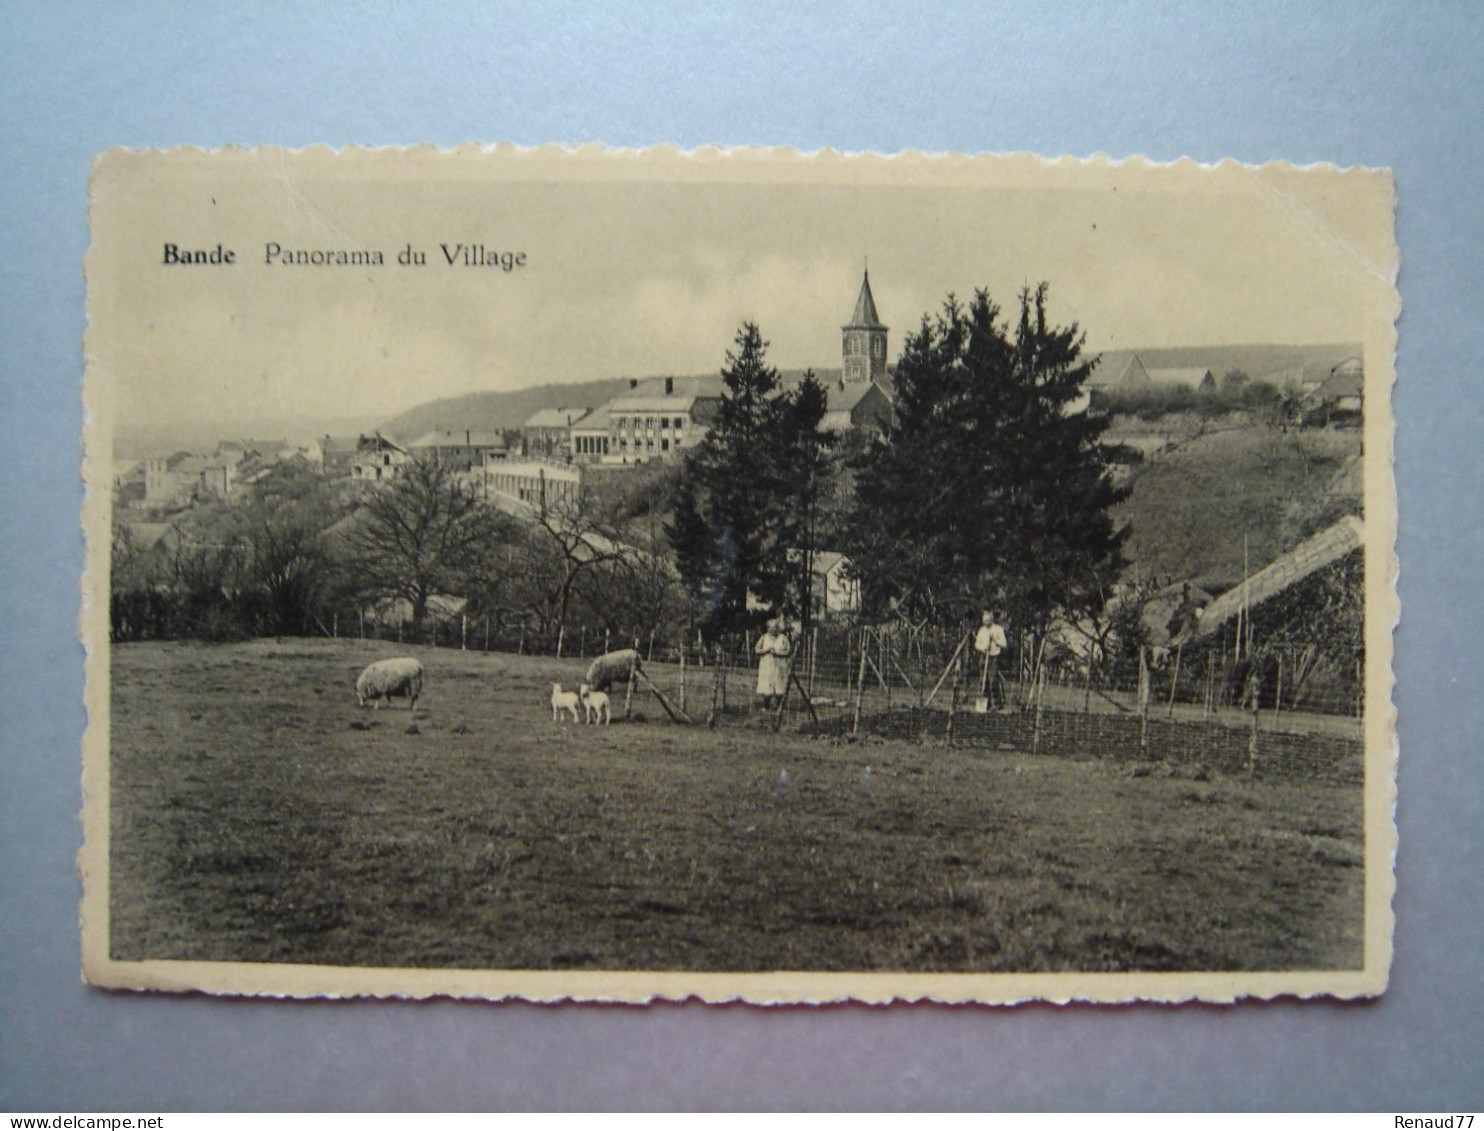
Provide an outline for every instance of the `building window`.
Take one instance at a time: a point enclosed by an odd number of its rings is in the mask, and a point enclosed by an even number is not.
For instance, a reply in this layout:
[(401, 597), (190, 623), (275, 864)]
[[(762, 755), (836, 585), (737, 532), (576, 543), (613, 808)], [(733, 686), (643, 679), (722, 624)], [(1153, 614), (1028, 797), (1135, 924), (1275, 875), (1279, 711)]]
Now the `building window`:
[(678, 430), (682, 428), (684, 423), (683, 418), (674, 418), (674, 428)]
[(670, 451), (670, 441), (667, 437), (661, 440), (661, 451)]

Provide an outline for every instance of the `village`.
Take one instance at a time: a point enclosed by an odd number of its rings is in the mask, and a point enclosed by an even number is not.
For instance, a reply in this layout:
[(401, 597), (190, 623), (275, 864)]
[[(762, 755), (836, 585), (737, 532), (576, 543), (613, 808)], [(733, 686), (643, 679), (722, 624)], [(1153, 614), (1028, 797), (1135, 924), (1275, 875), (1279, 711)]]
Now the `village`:
[[(1105, 351), (1068, 411), (1098, 413), (1110, 418), (1105, 438), (1111, 480), (1132, 488), (1126, 518), (1133, 527), (1133, 571), (1127, 586), (1143, 607), (1142, 619), (1155, 646), (1168, 646), (1174, 635), (1165, 628), (1181, 601), (1200, 609), (1245, 583), (1241, 615), (1249, 615), (1253, 574), (1286, 579), (1265, 599), (1357, 548), (1360, 532), (1334, 522), (1360, 516), (1360, 447), (1363, 371), (1357, 347), (1327, 347), (1223, 347)], [(274, 473), (303, 472), (359, 495), (391, 486), (414, 462), (429, 461), (452, 470), (479, 498), (522, 520), (559, 506), (578, 509), (596, 488), (624, 484), (643, 469), (671, 474), (707, 435), (726, 390), (721, 376), (627, 378), (613, 397), (595, 405), (551, 404), (509, 427), (488, 418), (447, 420), (408, 439), (380, 429), (308, 440), (224, 438), (209, 452), (180, 451), (114, 463), (112, 488), (116, 523), (134, 555), (164, 559), (192, 539), (192, 516), (203, 507), (232, 506)], [(1220, 483), (1205, 498), (1190, 496), (1191, 460), (1229, 480), (1243, 476), (1253, 458), (1271, 475), (1270, 454), (1257, 450), (1277, 438), (1301, 437), (1303, 471), (1326, 469), (1323, 482), (1289, 484), (1288, 509), (1324, 511), (1329, 551), (1316, 557), (1307, 539), (1326, 532), (1317, 527), (1277, 530), (1283, 516), (1246, 520), (1239, 576), (1234, 545), (1228, 544), (1224, 563), (1213, 546), (1233, 530), (1202, 531), (1167, 513), (1182, 502), (1222, 513)], [(888, 326), (880, 318), (867, 272), (848, 318), (840, 327), (838, 367), (815, 371), (828, 397), (821, 427), (845, 443), (864, 446), (893, 418)], [(860, 612), (860, 582), (847, 555), (823, 545), (811, 552), (814, 616), (822, 620), (849, 618)], [(1238, 485), (1239, 503), (1248, 504), (1255, 485)], [(797, 385), (801, 371), (783, 373), (784, 387)], [(462, 601), (443, 601), (443, 612), (463, 607)], [(1161, 461), (1171, 469), (1161, 482)]]

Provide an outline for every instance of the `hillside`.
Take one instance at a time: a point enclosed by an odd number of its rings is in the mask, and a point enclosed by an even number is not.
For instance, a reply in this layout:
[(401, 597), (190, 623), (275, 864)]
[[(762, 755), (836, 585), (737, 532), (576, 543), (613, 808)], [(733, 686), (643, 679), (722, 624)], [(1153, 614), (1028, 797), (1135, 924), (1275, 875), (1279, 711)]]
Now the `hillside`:
[(1143, 576), (1193, 581), (1211, 592), (1221, 592), (1242, 580), (1245, 537), (1247, 560), (1255, 571), (1344, 513), (1359, 513), (1355, 496), (1328, 493), (1337, 475), (1360, 450), (1359, 432), (1319, 430), (1287, 431), (1260, 425), (1199, 435), (1156, 459), (1135, 467), (1131, 496), (1116, 511), (1117, 518), (1131, 525), (1127, 554)]

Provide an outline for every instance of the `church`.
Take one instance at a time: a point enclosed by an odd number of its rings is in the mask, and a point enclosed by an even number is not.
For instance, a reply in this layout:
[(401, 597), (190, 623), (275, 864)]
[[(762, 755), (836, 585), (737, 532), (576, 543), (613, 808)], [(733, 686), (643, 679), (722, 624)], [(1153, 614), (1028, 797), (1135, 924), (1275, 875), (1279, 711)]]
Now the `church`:
[[(623, 465), (675, 458), (703, 439), (724, 393), (720, 376), (701, 377), (631, 380), (629, 389), (585, 418), (570, 438), (572, 463)], [(824, 380), (828, 400), (822, 428), (840, 435), (853, 431), (877, 432), (892, 413), (888, 366), (888, 327), (880, 320), (868, 276), (865, 271), (850, 320), (841, 327), (841, 365), (839, 378)], [(784, 384), (798, 383), (803, 374), (796, 372), (783, 375)]]
[(828, 430), (840, 433), (856, 430), (877, 431), (891, 416), (890, 382), (887, 365), (888, 349), (888, 327), (879, 319), (867, 270), (863, 274), (860, 290), (849, 322), (841, 327), (841, 376), (828, 390), (829, 401), (823, 425)]

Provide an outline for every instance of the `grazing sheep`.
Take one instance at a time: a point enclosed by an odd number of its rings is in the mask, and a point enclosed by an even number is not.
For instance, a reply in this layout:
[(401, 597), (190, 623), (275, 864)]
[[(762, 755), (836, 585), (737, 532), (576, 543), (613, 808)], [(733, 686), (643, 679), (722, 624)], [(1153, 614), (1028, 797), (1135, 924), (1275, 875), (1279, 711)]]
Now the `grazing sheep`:
[(554, 721), (559, 721), (561, 711), (570, 712), (574, 722), (581, 722), (579, 711), (580, 696), (578, 692), (564, 691), (560, 683), (552, 683), (551, 702)]
[(579, 698), (586, 710), (587, 722), (591, 724), (597, 724), (600, 720), (605, 725), (611, 722), (610, 696), (605, 692), (594, 691), (585, 683), (579, 687)]
[(404, 697), (410, 700), (410, 711), (415, 712), (417, 701), (422, 692), (423, 680), (423, 665), (412, 657), (398, 657), (374, 662), (365, 668), (356, 682), (356, 692), (359, 706), (364, 707), (369, 698), (373, 703), (374, 709), (379, 709), (383, 698), (389, 703), (393, 697)]
[(638, 652), (633, 649), (621, 649), (606, 653), (597, 657), (588, 668), (586, 682), (592, 690), (605, 692), (610, 690), (615, 683), (623, 684), (628, 681), (631, 670), (643, 671)]

